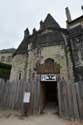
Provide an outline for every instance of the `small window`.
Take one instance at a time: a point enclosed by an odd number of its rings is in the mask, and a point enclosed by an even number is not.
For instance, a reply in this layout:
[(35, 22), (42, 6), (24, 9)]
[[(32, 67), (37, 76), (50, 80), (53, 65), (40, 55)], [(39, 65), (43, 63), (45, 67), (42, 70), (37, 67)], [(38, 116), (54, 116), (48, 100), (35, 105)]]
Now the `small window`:
[(5, 57), (3, 56), (1, 56), (1, 62), (4, 62), (5, 61)]
[(10, 56), (8, 56), (6, 60), (6, 62), (11, 62), (12, 61), (12, 57)]
[(22, 73), (20, 71), (19, 74), (18, 79), (21, 80)]

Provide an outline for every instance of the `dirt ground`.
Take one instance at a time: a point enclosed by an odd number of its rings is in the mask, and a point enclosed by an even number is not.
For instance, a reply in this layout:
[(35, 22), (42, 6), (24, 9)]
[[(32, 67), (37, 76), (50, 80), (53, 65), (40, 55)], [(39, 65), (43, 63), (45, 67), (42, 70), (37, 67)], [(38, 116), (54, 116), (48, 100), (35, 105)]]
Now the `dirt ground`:
[(0, 111), (0, 125), (83, 125), (83, 123), (76, 122), (72, 122), (67, 120), (64, 120), (60, 118), (54, 114), (43, 114), (38, 116), (34, 116), (22, 117), (19, 113), (15, 112), (7, 111)]

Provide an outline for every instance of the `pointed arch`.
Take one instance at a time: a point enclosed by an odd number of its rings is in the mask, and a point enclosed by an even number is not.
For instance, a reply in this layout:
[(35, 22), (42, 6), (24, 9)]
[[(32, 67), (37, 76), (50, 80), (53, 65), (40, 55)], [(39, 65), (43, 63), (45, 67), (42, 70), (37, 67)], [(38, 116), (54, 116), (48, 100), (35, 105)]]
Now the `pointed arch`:
[(44, 63), (45, 64), (39, 64), (37, 68), (37, 73), (40, 74), (60, 74), (60, 65), (55, 62), (54, 59), (50, 58), (47, 58)]

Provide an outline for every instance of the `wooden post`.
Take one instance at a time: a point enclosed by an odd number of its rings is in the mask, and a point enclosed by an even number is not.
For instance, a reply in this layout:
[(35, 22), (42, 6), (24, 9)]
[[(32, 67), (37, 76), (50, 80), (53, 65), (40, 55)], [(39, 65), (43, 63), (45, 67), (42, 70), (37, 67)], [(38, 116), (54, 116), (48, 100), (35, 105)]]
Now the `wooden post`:
[(69, 110), (69, 117), (72, 121), (74, 118), (73, 105), (73, 102), (71, 89), (71, 84), (66, 85), (68, 86), (67, 90), (68, 94), (68, 98)]
[[(82, 102), (83, 100), (81, 100), (81, 94), (80, 90), (79, 83), (76, 83), (76, 87), (77, 97), (78, 101), (77, 99), (78, 103), (78, 106), (79, 110), (80, 120), (83, 120), (83, 106)], [(83, 89), (83, 88), (82, 87), (82, 89)]]
[(72, 90), (73, 102), (74, 115), (74, 116), (76, 120), (79, 119), (79, 114), (77, 101), (77, 96), (75, 86), (75, 84), (72, 84)]
[(61, 84), (60, 80), (57, 84), (58, 92), (58, 97), (59, 109), (59, 116), (62, 117), (62, 113), (61, 108), (62, 110), (61, 103), (62, 103), (61, 100), (61, 93), (60, 84)]

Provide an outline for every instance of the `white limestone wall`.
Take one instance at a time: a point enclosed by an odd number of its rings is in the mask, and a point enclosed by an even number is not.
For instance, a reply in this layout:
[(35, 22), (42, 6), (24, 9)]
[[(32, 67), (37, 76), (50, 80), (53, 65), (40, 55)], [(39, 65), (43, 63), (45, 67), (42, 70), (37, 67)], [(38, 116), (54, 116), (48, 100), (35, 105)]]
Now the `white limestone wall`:
[(24, 79), (25, 72), (26, 60), (26, 55), (19, 54), (15, 56), (14, 57), (12, 63), (12, 68), (10, 77), (10, 81), (17, 80), (19, 80), (19, 73), (21, 73), (21, 79)]
[[(27, 75), (27, 81), (28, 79), (31, 71), (31, 73), (33, 73), (35, 66), (36, 68), (36, 64), (39, 60), (40, 63), (44, 63), (44, 62), (47, 58), (51, 58), (55, 60), (54, 61), (58, 64), (60, 64), (60, 76), (64, 77), (64, 78), (67, 82), (69, 79), (73, 79), (72, 65), (71, 60), (69, 54), (68, 57), (68, 61), (66, 58), (65, 49), (64, 51), (64, 46), (62, 45), (58, 45), (54, 46), (42, 47), (39, 51), (36, 49), (35, 49), (31, 52), (29, 54), (28, 60)], [(69, 62), (69, 66), (68, 67), (67, 61)]]

